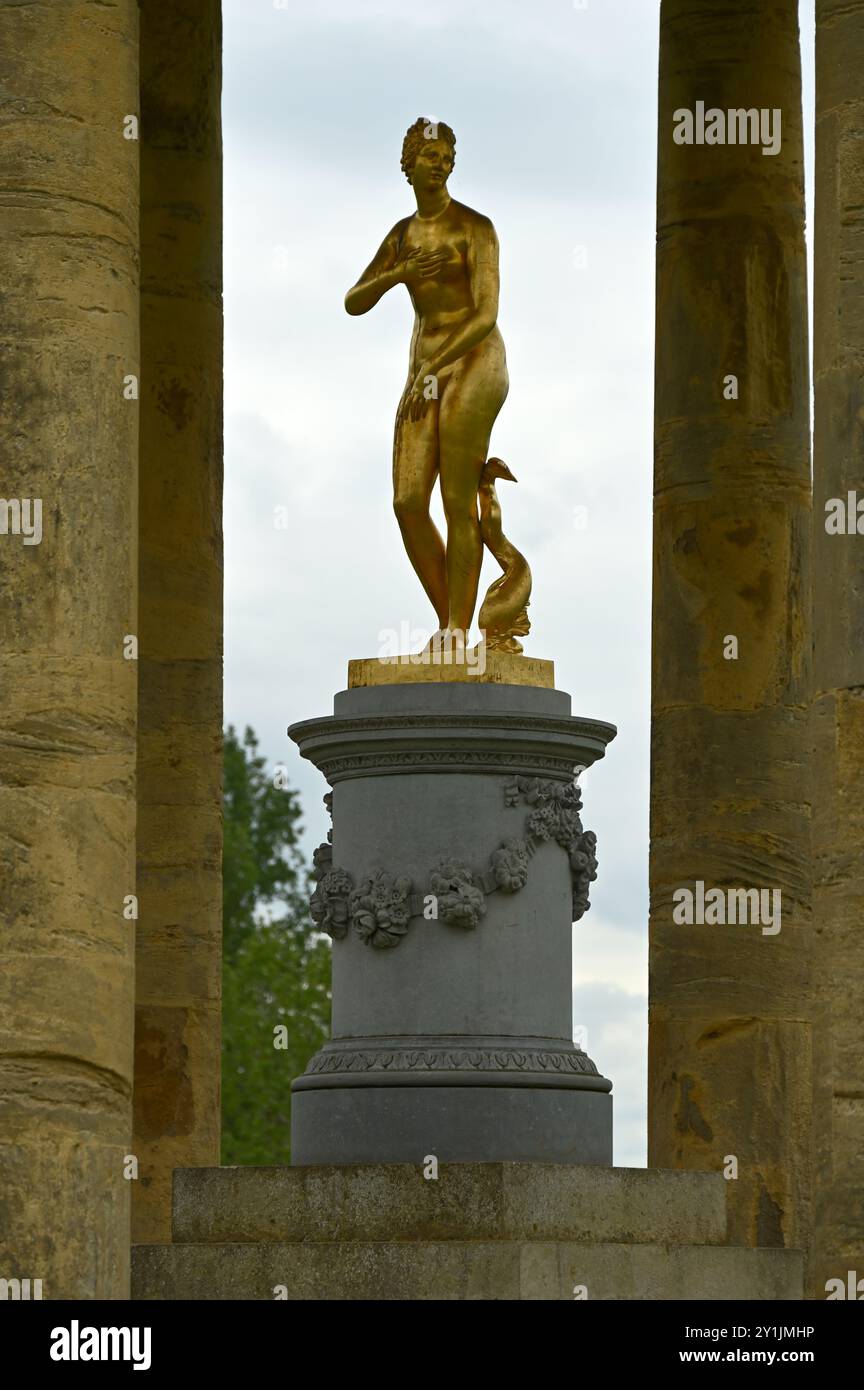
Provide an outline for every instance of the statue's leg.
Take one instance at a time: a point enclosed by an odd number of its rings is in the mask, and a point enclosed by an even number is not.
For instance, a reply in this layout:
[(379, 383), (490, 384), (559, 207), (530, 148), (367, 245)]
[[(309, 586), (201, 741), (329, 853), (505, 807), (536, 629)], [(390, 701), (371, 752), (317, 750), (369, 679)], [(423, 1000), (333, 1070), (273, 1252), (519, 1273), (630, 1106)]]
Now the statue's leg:
[(448, 596), (445, 551), (443, 540), (430, 515), (430, 500), (438, 470), (438, 405), (432, 402), (421, 420), (413, 421), (397, 418), (394, 436), (393, 469), (394, 508), (409, 559), (434, 608), (441, 628), (446, 626), (448, 614)]
[(439, 429), (441, 490), (447, 524), (447, 582), (450, 599), (447, 627), (468, 634), (476, 603), (483, 549), (478, 512), (478, 486), (487, 455), (492, 427), (507, 394), (508, 384), (503, 349), (488, 341), (461, 360), (442, 393), (439, 405)]

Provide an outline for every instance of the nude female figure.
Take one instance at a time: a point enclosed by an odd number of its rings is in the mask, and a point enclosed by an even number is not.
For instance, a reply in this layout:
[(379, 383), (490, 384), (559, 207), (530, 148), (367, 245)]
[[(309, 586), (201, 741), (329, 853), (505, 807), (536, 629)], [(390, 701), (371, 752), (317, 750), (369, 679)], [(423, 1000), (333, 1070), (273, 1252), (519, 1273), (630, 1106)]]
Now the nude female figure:
[[(406, 284), (415, 312), (407, 381), (397, 412), (393, 458), (394, 507), (408, 556), (435, 610), (441, 635), (464, 648), (476, 604), (483, 548), (477, 496), (493, 424), (509, 391), (505, 348), (497, 324), (499, 284), (497, 235), (490, 219), (451, 198), (446, 184), (454, 163), (456, 137), (447, 125), (419, 119), (409, 128), (403, 143), (401, 166), (416, 196), (417, 213), (398, 221), (345, 299), (347, 313), (366, 314), (394, 285)], [(448, 527), (446, 548), (430, 514), (430, 498), (438, 478)]]

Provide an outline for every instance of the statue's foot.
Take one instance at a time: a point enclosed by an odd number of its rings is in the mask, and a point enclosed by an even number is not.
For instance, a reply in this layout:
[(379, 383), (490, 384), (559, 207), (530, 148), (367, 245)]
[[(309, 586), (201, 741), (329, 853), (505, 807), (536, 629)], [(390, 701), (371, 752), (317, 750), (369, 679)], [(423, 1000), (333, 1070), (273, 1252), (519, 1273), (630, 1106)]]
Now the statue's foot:
[(423, 650), (422, 655), (431, 655), (442, 650), (446, 629), (439, 627), (435, 633), (433, 633)]
[(423, 656), (428, 656), (433, 664), (457, 664), (465, 659), (467, 644), (465, 630), (447, 627), (438, 629), (432, 636), (423, 651)]

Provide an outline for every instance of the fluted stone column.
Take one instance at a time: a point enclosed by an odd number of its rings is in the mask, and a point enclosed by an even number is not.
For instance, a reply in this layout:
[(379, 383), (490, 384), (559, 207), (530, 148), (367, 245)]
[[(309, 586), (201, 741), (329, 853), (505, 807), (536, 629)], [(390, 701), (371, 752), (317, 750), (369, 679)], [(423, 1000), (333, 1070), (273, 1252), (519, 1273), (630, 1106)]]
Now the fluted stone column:
[[(130, 1184), (123, 1172), (131, 1141), (134, 921), (124, 915), (124, 900), (135, 892), (135, 721), (137, 669), (127, 638), (136, 631), (137, 402), (124, 394), (124, 379), (138, 373), (138, 146), (125, 119), (138, 111), (138, 6), (133, 0), (102, 7), (71, 1), (46, 5), (0, 4), (0, 496), (27, 502), (28, 541), (0, 502), (0, 1276), (42, 1281), (42, 1298), (128, 1298)], [(33, 500), (41, 502), (41, 539), (37, 542)]]
[[(858, 517), (856, 503), (864, 500), (864, 230), (861, 213), (864, 178), (864, 7), (833, 0), (816, 0), (816, 144), (814, 369), (815, 391), (813, 556), (814, 562), (814, 827), (816, 958), (820, 1010), (818, 1087), (817, 1252), (813, 1274), (815, 1296), (824, 1297), (827, 1278), (846, 1278), (848, 1269), (864, 1276), (864, 1090), (861, 1037), (864, 997), (864, 807), (864, 533), (864, 516)], [(849, 494), (854, 492), (852, 532), (834, 525), (832, 498), (849, 514)]]
[(219, 1162), (220, 1104), (222, 675), (222, 560), (221, 37), (219, 0), (143, 0), (141, 8), (141, 310), (142, 364), (141, 398), (138, 920), (135, 1079), (135, 1152), (141, 1165), (133, 1205), (133, 1237), (140, 1242), (169, 1241), (172, 1168)]
[[(763, 0), (662, 0), (660, 44), (652, 727), (649, 1164), (738, 1172), (730, 1181), (733, 1239), (768, 1245), (802, 1245), (807, 1239), (810, 1164), (811, 1036), (808, 714), (809, 688), (809, 532), (808, 383), (801, 101), (797, 4)], [(779, 889), (782, 929), (765, 933), (760, 925), (687, 925), (673, 921), (673, 895), (700, 882), (709, 889)], [(713, 109), (781, 110), (780, 151), (764, 154), (763, 144), (675, 143), (675, 112)]]

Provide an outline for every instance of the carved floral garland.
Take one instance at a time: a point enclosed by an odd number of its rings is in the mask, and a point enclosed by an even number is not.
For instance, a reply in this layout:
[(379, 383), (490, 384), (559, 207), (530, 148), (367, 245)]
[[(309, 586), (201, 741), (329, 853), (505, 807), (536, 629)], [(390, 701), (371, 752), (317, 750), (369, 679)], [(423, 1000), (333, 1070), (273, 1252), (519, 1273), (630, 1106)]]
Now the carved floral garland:
[[(451, 858), (441, 860), (430, 872), (428, 894), (414, 894), (411, 880), (379, 868), (355, 885), (347, 872), (333, 865), (331, 836), (313, 852), (313, 874), (318, 884), (310, 900), (310, 913), (315, 924), (335, 940), (344, 939), (350, 925), (366, 944), (379, 948), (396, 946), (407, 932), (411, 917), (422, 916), (429, 895), (436, 899), (438, 920), (470, 930), (476, 928), (486, 911), (486, 897), (493, 892), (516, 893), (527, 884), (529, 861), (541, 843), (554, 840), (567, 852), (571, 871), (574, 923), (590, 908), (589, 885), (597, 877), (596, 834), (583, 830), (579, 812), (582, 806), (578, 785), (518, 776), (504, 788), (505, 805), (513, 807), (523, 800), (532, 808), (526, 820), (524, 838), (507, 838), (491, 853), (488, 869), (478, 872)], [(332, 792), (323, 799), (332, 815)]]

